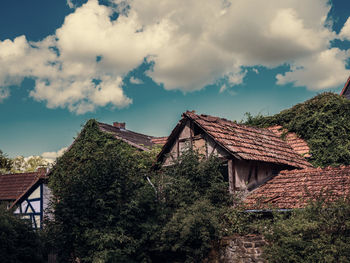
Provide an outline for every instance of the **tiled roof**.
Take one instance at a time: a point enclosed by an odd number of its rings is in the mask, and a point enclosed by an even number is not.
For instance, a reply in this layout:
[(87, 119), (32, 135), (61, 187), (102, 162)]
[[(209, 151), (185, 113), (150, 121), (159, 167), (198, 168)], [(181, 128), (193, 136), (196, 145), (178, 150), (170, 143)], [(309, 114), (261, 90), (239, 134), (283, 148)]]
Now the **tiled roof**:
[(265, 209), (269, 207), (283, 209), (299, 208), (304, 207), (311, 198), (322, 193), (326, 194), (327, 192), (339, 197), (349, 194), (350, 188), (350, 165), (336, 168), (332, 167), (322, 168), (309, 168), (301, 170), (282, 171), (275, 177), (253, 191), (247, 196), (244, 202), (249, 208), (260, 209)]
[(102, 123), (98, 123), (99, 126), (102, 131), (110, 133), (116, 138), (122, 140), (127, 143), (141, 150), (149, 150), (154, 144), (152, 141), (153, 137), (139, 133), (134, 132), (123, 128), (119, 128), (108, 124)]
[(3, 201), (7, 200), (10, 201), (16, 200), (18, 198), (29, 188), (41, 178), (45, 177), (45, 173), (41, 172), (34, 172), (30, 173), (24, 173), (10, 174), (6, 174), (0, 175), (0, 200)]
[(155, 137), (151, 139), (152, 143), (160, 145), (164, 145), (166, 142), (168, 138), (167, 136), (165, 137)]
[(305, 159), (298, 154), (284, 141), (278, 136), (269, 130), (265, 129), (245, 126), (222, 118), (205, 115), (198, 115), (193, 112), (188, 111), (182, 115), (191, 119), (197, 124), (209, 135), (224, 148), (233, 155), (246, 160), (253, 160), (285, 165), (300, 168), (304, 168), (312, 166)]
[(294, 151), (301, 155), (305, 157), (310, 157), (310, 149), (307, 143), (296, 134), (291, 132), (288, 132), (288, 130), (279, 125), (275, 125), (277, 126), (268, 127), (267, 129), (268, 129), (275, 133), (277, 136), (282, 137), (283, 134), (284, 136), (283, 140), (287, 142), (287, 144), (291, 146)]

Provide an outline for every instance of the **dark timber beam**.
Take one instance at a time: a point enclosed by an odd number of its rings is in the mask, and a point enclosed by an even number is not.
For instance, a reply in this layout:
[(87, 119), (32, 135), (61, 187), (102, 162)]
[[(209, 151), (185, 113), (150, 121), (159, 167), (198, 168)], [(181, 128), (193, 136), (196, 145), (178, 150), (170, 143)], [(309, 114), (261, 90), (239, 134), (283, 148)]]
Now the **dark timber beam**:
[(232, 194), (235, 192), (235, 174), (234, 163), (232, 159), (229, 159), (228, 162), (228, 171), (229, 187), (229, 193)]

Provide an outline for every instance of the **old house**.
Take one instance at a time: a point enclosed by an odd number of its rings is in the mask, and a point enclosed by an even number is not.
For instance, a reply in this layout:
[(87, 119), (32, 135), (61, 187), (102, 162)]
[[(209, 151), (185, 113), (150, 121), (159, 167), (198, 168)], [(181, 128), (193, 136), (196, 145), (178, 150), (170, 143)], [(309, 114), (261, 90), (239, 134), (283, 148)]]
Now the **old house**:
[(342, 96), (347, 97), (345, 98), (350, 99), (350, 77), (349, 77), (344, 86), (340, 94)]
[(246, 190), (250, 191), (267, 181), (277, 174), (282, 170), (302, 169), (312, 166), (284, 140), (280, 136), (268, 129), (250, 127), (233, 122), (222, 118), (205, 115), (199, 115), (192, 111), (183, 112), (182, 118), (171, 133), (157, 158), (158, 163), (163, 166), (167, 166), (173, 164), (174, 160), (179, 157), (184, 150), (189, 147), (208, 157), (212, 155), (216, 155), (225, 161), (227, 168), (227, 178), (231, 194), (236, 190)]
[(34, 229), (42, 228), (42, 224), (45, 214), (45, 210), (48, 204), (50, 196), (50, 192), (47, 186), (46, 168), (38, 169), (37, 172), (26, 173), (8, 174), (0, 175), (0, 202), (6, 204), (7, 208), (14, 209), (14, 213), (18, 215), (22, 218), (30, 221)]

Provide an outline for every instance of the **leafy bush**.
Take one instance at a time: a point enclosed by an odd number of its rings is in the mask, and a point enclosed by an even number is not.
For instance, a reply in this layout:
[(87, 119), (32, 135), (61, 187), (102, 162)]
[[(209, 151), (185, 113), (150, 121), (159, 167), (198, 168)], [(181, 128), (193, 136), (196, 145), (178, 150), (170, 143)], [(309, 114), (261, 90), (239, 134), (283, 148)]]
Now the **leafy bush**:
[(277, 114), (272, 116), (263, 116), (260, 114), (255, 117), (248, 113), (246, 114), (247, 118), (245, 124), (253, 126), (266, 127), (273, 125), (281, 125), (290, 131), (296, 133), (307, 142), (310, 148), (311, 155), (310, 162), (315, 166), (338, 166), (342, 164), (350, 166), (350, 100), (336, 94), (330, 93), (322, 93), (309, 100), (296, 105), (290, 109), (284, 110)]
[(304, 209), (293, 210), (290, 214), (286, 214), (277, 213), (271, 225), (265, 228), (264, 234), (269, 244), (264, 250), (264, 255), (269, 262), (338, 262), (350, 262), (350, 202), (349, 198), (341, 199), (335, 202), (331, 202), (323, 198), (319, 198), (316, 202), (312, 202)]
[(208, 253), (214, 241), (219, 239), (222, 235), (222, 221), (223, 215), (228, 206), (232, 204), (232, 200), (228, 193), (228, 183), (224, 179), (219, 169), (221, 165), (222, 161), (215, 157), (204, 159), (194, 151), (190, 150), (184, 152), (172, 167), (163, 168), (160, 172), (157, 184), (159, 188), (162, 212), (161, 228), (158, 249), (160, 258), (169, 262), (201, 262)]
[(180, 207), (162, 229), (160, 241), (161, 241), (161, 250), (166, 252), (165, 255), (167, 258), (168, 262), (201, 262), (204, 257), (208, 254), (212, 246), (212, 242), (220, 237), (220, 228), (221, 226), (218, 211), (208, 200), (202, 199), (194, 202), (192, 205)]
[(31, 224), (14, 216), (11, 211), (7, 211), (5, 207), (0, 207), (0, 260), (2, 263), (13, 262), (21, 262), (25, 263), (36, 262), (44, 262), (43, 257), (43, 249), (41, 241), (39, 236), (32, 228)]

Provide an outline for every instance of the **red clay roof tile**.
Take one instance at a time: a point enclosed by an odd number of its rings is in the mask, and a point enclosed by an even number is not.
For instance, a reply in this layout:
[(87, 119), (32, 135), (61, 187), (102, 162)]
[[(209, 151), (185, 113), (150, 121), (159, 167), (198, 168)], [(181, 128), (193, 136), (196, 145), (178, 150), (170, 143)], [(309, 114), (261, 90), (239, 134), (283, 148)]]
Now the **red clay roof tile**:
[(243, 159), (268, 162), (287, 165), (299, 168), (303, 168), (311, 166), (306, 160), (293, 150), (291, 146), (284, 141), (277, 135), (268, 129), (256, 128), (238, 124), (234, 122), (221, 118), (207, 115), (198, 115), (193, 112), (188, 111), (182, 115), (191, 119), (196, 123), (215, 140), (231, 153), (237, 155)]
[(266, 128), (268, 129), (277, 135), (277, 136), (282, 137), (283, 134), (285, 134), (284, 139), (292, 148), (294, 151), (301, 155), (305, 157), (310, 157), (310, 149), (307, 143), (303, 139), (299, 138), (297, 134), (289, 132), (281, 126), (279, 125), (275, 125), (277, 126), (273, 126)]
[(249, 208), (260, 209), (265, 209), (270, 207), (274, 208), (285, 209), (300, 208), (305, 206), (310, 199), (322, 193), (330, 192), (335, 197), (341, 197), (350, 193), (350, 166), (344, 167), (328, 167), (323, 169), (321, 168), (309, 168), (301, 170), (282, 171), (275, 177), (253, 191), (247, 196), (244, 202)]
[(166, 142), (168, 138), (169, 137), (155, 137), (151, 139), (151, 142), (158, 145), (164, 145)]
[(0, 200), (9, 200), (7, 201), (15, 200), (20, 196), (34, 183), (40, 178), (44, 176), (44, 173), (40, 172), (33, 172), (31, 173), (24, 173), (10, 174), (6, 174), (0, 175)]

